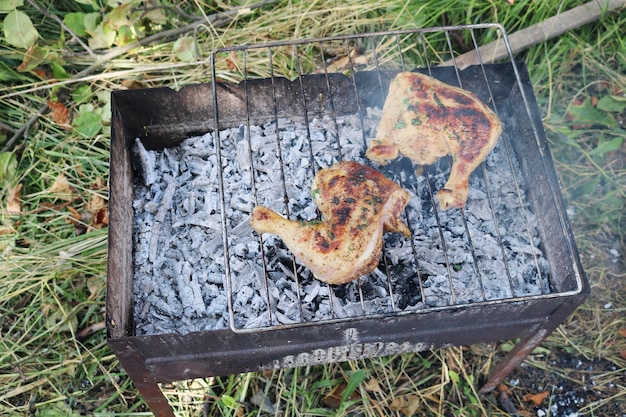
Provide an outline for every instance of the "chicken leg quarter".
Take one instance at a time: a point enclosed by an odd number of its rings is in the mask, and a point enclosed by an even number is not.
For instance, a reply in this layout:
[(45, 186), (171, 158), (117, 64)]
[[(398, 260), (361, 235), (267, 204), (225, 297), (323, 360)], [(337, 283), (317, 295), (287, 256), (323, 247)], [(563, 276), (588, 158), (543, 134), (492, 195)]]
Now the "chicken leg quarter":
[(319, 171), (312, 182), (312, 196), (324, 219), (320, 221), (307, 222), (290, 220), (266, 207), (255, 207), (250, 218), (251, 226), (259, 233), (270, 233), (278, 235), (297, 258), (310, 269), (317, 279), (332, 284), (343, 284), (371, 272), (379, 264), (382, 247), (382, 237), (384, 232), (399, 232), (409, 237), (410, 231), (400, 216), (410, 197), (408, 192), (376, 170), (353, 161), (338, 163), (329, 168)]
[(376, 138), (372, 140), (366, 154), (368, 158), (383, 165), (396, 158), (401, 154), (409, 158), (416, 164), (427, 165), (435, 163), (438, 158), (452, 154), (452, 166), (448, 180), (443, 189), (436, 192), (440, 207), (444, 209), (464, 207), (468, 196), (468, 184), (469, 176), (494, 147), (502, 131), (502, 125), (496, 114), (471, 92), (444, 83), (431, 77), (419, 73), (401, 72), (391, 82), (379, 124)]

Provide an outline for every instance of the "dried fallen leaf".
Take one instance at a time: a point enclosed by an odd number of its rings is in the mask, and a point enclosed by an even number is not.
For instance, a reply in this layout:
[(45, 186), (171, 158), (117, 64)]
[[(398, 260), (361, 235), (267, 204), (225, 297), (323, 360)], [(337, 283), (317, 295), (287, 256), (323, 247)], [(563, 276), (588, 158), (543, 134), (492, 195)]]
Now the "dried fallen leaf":
[(66, 222), (72, 224), (75, 229), (76, 235), (80, 235), (84, 234), (87, 230), (87, 226), (85, 224), (85, 218), (84, 214), (82, 214), (77, 210), (71, 206), (68, 205), (67, 208), (71, 214), (71, 218), (67, 219), (66, 218)]
[(123, 87), (127, 88), (128, 89), (139, 89), (146, 88), (147, 84), (141, 81), (137, 80), (123, 80), (121, 83)]
[[(337, 386), (328, 394), (323, 398), (322, 402), (329, 408), (338, 409), (341, 405), (344, 392), (348, 387), (348, 384), (342, 383)], [(357, 393), (353, 392), (350, 396), (351, 399), (358, 399), (359, 397)]]
[(63, 103), (59, 102), (48, 101), (47, 104), (51, 111), (51, 115), (55, 123), (56, 123), (65, 130), (71, 130), (71, 123), (70, 114), (69, 110)]
[(85, 328), (81, 329), (77, 331), (75, 336), (78, 341), (84, 341), (89, 338), (93, 334), (106, 328), (105, 321), (100, 321), (102, 322), (95, 323)]
[(620, 334), (622, 336), (626, 337), (626, 328), (622, 328), (618, 330), (618, 334)]
[(16, 187), (10, 187), (8, 190), (8, 194), (6, 208), (7, 212), (11, 214), (19, 214), (21, 211), (21, 191), (23, 186), (20, 182)]
[(421, 401), (418, 395), (405, 395), (394, 399), (391, 403), (389, 407), (395, 411), (399, 411), (407, 416), (413, 416), (416, 412), (420, 405)]
[(88, 277), (86, 284), (87, 284), (87, 288), (90, 294), (90, 299), (95, 299), (100, 297), (104, 293), (106, 281), (99, 275), (95, 275), (89, 278)]
[(549, 392), (548, 391), (544, 391), (539, 393), (533, 394), (527, 394), (523, 396), (523, 400), (526, 401), (531, 401), (535, 407), (536, 407), (542, 404), (542, 403), (549, 394)]
[(236, 55), (234, 51), (231, 51), (230, 56), (227, 58), (226, 63), (228, 69), (230, 70), (234, 70), (238, 69), (237, 59)]
[(80, 222), (82, 219), (82, 217), (78, 210), (70, 206), (68, 206), (67, 208), (69, 212), (70, 210), (71, 215), (71, 219), (68, 219), (67, 222), (74, 224), (76, 224), (76, 222)]
[(95, 190), (103, 189), (106, 188), (107, 185), (102, 177), (98, 176), (99, 177), (96, 177), (95, 181), (92, 187)]
[(355, 48), (350, 50), (349, 54), (347, 55), (340, 56), (332, 60), (325, 68), (321, 68), (316, 71), (318, 73), (330, 72), (330, 73), (347, 71), (357, 66), (364, 66), (368, 64), (369, 60), (369, 56), (364, 54), (362, 49)]
[(364, 385), (365, 390), (369, 392), (375, 392), (379, 393), (383, 392), (383, 391), (377, 379), (375, 378), (371, 378), (373, 379), (368, 380)]
[(100, 229), (104, 227), (108, 226), (108, 207), (103, 207), (92, 217), (91, 226), (96, 229)]
[(54, 194), (55, 197), (68, 201), (73, 199), (72, 195), (74, 191), (73, 187), (70, 184), (65, 175), (61, 173), (56, 177), (54, 182), (48, 190), (49, 193)]
[(98, 194), (93, 193), (95, 194), (91, 194), (89, 201), (87, 204), (87, 210), (93, 215), (94, 215), (103, 208), (106, 207), (106, 203), (103, 197)]
[(499, 384), (497, 388), (497, 393), (496, 397), (500, 405), (504, 411), (511, 415), (517, 415), (518, 413), (516, 408), (513, 402), (511, 397), (512, 393), (509, 387), (504, 384)]

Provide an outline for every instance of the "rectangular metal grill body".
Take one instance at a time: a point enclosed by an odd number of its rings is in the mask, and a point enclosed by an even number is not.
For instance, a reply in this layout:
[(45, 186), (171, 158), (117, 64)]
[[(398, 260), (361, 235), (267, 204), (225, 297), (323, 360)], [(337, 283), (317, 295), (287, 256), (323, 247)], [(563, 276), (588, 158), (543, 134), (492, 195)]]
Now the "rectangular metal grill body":
[[(506, 35), (498, 24), (381, 33), (289, 42), (278, 42), (262, 46), (226, 48), (212, 52), (213, 84), (185, 86), (179, 92), (168, 89), (131, 90), (113, 93), (110, 195), (109, 253), (107, 279), (107, 331), (110, 345), (150, 406), (167, 416), (171, 412), (156, 384), (191, 378), (324, 363), (459, 345), (519, 338), (521, 342), (496, 370), (488, 388), (501, 379), (570, 314), (589, 295), (589, 287), (579, 258), (526, 68), (512, 61), (512, 55), (499, 64), (486, 64), (490, 57), (480, 57), (477, 65), (462, 70), (454, 65), (451, 34), (462, 34), (476, 46), (476, 32), (489, 31), (506, 46)], [(262, 251), (261, 265), (265, 282), (258, 285), (268, 311), (267, 319), (254, 327), (240, 323), (235, 298), (236, 275), (231, 269), (232, 249), (231, 198), (222, 169), (219, 173), (219, 206), (223, 238), (220, 256), (224, 261), (224, 291), (228, 292), (230, 327), (207, 331), (137, 335), (133, 315), (133, 188), (135, 175), (130, 153), (136, 137), (149, 149), (160, 149), (175, 146), (188, 137), (244, 126), (242, 132), (249, 132), (252, 125), (275, 124), (277, 153), (291, 151), (281, 148), (281, 120), (300, 120), (306, 127), (316, 118), (326, 117), (337, 125), (345, 115), (359, 115), (362, 121), (369, 108), (382, 107), (390, 79), (400, 70), (418, 70), (476, 93), (497, 112), (505, 127), (498, 147), (519, 165), (521, 187), (516, 187), (524, 218), (536, 217), (540, 243), (529, 250), (535, 258), (539, 254), (548, 262), (546, 281), (539, 294), (523, 295), (511, 290), (506, 297), (481, 296), (468, 301), (455, 294), (452, 278), (448, 299), (436, 305), (425, 301), (408, 308), (399, 299), (398, 281), (392, 266), (380, 266), (380, 279), (388, 282), (386, 307), (370, 314), (365, 308), (347, 316), (333, 312), (321, 319), (306, 318), (301, 312), (299, 320), (280, 321), (273, 309), (268, 287), (276, 271), (271, 271), (269, 255)], [(433, 66), (442, 59), (429, 48), (438, 41), (448, 46), (452, 66)], [(429, 278), (421, 269), (419, 256), (414, 257), (416, 292), (423, 295)], [(470, 236), (469, 250), (473, 253), (477, 287), (483, 286), (481, 269), (484, 265)], [(487, 194), (496, 224), (498, 192), (486, 183)], [(260, 193), (255, 182), (254, 150), (250, 150), (251, 187), (256, 202)], [(229, 164), (224, 145), (216, 134), (216, 154), (222, 166)], [(282, 272), (298, 280), (303, 270), (294, 259)], [(358, 301), (364, 305), (368, 297), (360, 282), (366, 279), (351, 283)], [(225, 62), (229, 69), (240, 68), (241, 78), (227, 80), (219, 65)], [(305, 304), (304, 284), (296, 284), (296, 303)], [(261, 73), (253, 63), (268, 60), (270, 73)], [(343, 292), (328, 286), (327, 297), (340, 297)], [(503, 251), (505, 237), (499, 236), (505, 267), (509, 256)], [(341, 140), (337, 138), (337, 159), (343, 159)], [(450, 262), (442, 267), (452, 275), (455, 265)], [(289, 193), (284, 190), (285, 208), (289, 212)], [(315, 157), (311, 157), (311, 178), (316, 171)], [(329, 50), (345, 59), (329, 60)], [(432, 208), (437, 221), (445, 215)], [(472, 213), (461, 211), (462, 223)], [(516, 276), (502, 277), (505, 286)], [(259, 248), (263, 247), (263, 239), (256, 236)], [(285, 182), (276, 185), (287, 191)], [(442, 236), (442, 252), (446, 241)]]

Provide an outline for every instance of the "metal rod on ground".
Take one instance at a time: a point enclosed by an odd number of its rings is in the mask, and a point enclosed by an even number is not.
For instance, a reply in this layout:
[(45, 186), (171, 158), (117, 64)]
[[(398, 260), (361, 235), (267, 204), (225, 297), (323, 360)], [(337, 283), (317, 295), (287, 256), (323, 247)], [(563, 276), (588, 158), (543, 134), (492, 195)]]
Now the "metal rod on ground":
[[(559, 14), (507, 36), (514, 54), (537, 44), (558, 36), (568, 31), (599, 19), (604, 14), (626, 7), (626, 0), (594, 0)], [(461, 70), (471, 65), (476, 65), (480, 63), (492, 63), (507, 56), (507, 50), (503, 40), (499, 39), (479, 48), (478, 52), (474, 50), (455, 57), (454, 61)], [(453, 65), (452, 60), (448, 60), (442, 65)]]

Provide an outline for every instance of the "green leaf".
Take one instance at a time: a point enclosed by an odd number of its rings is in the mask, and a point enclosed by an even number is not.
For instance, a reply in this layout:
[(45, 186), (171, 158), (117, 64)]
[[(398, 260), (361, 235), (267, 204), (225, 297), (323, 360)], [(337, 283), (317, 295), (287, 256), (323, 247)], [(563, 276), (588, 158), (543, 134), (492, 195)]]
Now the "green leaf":
[(602, 97), (597, 103), (596, 106), (597, 108), (606, 112), (616, 112), (620, 113), (626, 110), (626, 97), (616, 96), (612, 95)]
[(117, 34), (117, 45), (126, 45), (131, 43), (137, 40), (136, 33), (133, 26), (123, 26), (118, 29)]
[(125, 4), (115, 8), (109, 12), (106, 19), (107, 23), (112, 29), (116, 30), (123, 26), (128, 26), (132, 24), (129, 20), (129, 15), (131, 4), (130, 4)]
[(460, 378), (459, 374), (452, 370), (448, 370), (448, 374), (453, 383), (458, 384), (460, 383)]
[(193, 38), (189, 36), (185, 36), (180, 38), (175, 42), (173, 47), (176, 57), (180, 60), (184, 62), (189, 62), (193, 61), (196, 57), (194, 42)]
[(237, 402), (232, 396), (225, 394), (224, 393), (221, 397), (221, 399), (225, 406), (229, 408), (233, 409), (237, 408)]
[(117, 35), (116, 31), (101, 22), (102, 23), (98, 24), (94, 31), (90, 33), (91, 37), (88, 41), (90, 48), (95, 49), (105, 49), (111, 47), (113, 44)]
[(100, 132), (102, 128), (102, 120), (100, 116), (96, 113), (92, 111), (84, 111), (86, 112), (81, 112), (73, 119), (72, 124), (73, 127), (76, 131), (78, 133), (84, 137), (88, 138), (92, 138)]
[(117, 7), (121, 5), (127, 4), (132, 2), (135, 0), (108, 0), (107, 3), (110, 7)]
[(17, 10), (13, 10), (5, 16), (3, 29), (6, 42), (15, 47), (27, 49), (37, 41), (39, 34), (33, 25), (31, 20), (24, 12)]
[(603, 125), (609, 127), (615, 126), (616, 122), (608, 113), (598, 109), (592, 105), (590, 100), (586, 99), (582, 104), (571, 105), (569, 109), (569, 113), (572, 118), (572, 123), (576, 124)]
[(86, 14), (81, 12), (75, 12), (71, 13), (68, 13), (64, 16), (63, 21), (77, 36), (86, 36), (85, 26), (85, 22)]
[(16, 9), (24, 4), (23, 0), (0, 0), (0, 11), (11, 11)]
[(146, 13), (145, 17), (155, 24), (163, 24), (167, 22), (167, 18), (164, 13), (162, 9), (158, 8), (154, 8)]
[(348, 383), (346, 387), (342, 393), (342, 403), (344, 403), (352, 394), (356, 389), (364, 380), (366, 376), (364, 370), (360, 370), (353, 372)]
[(32, 70), (41, 64), (48, 57), (49, 49), (41, 47), (34, 43), (27, 51), (21, 64), (16, 68), (20, 72), (27, 72)]
[(603, 142), (589, 152), (589, 155), (596, 156), (601, 156), (607, 153), (615, 151), (620, 150), (623, 143), (624, 139), (623, 137), (617, 137), (609, 141)]
[(53, 75), (56, 79), (60, 80), (62, 79), (66, 79), (70, 77), (62, 65), (57, 62), (52, 62), (52, 69)]
[(12, 181), (16, 174), (17, 166), (17, 159), (14, 153), (10, 152), (2, 152), (0, 155), (0, 187), (3, 188)]
[(105, 104), (101, 107), (97, 108), (94, 111), (101, 117), (103, 124), (109, 124), (111, 120), (111, 112), (110, 95), (110, 91), (98, 91), (96, 94), (99, 102)]
[(100, 21), (100, 14), (98, 13), (88, 13), (84, 15), (83, 24), (84, 27), (86, 32), (94, 32), (96, 29)]
[(71, 94), (72, 98), (77, 104), (81, 104), (90, 101), (93, 95), (92, 91), (90, 86), (85, 84), (76, 88)]

